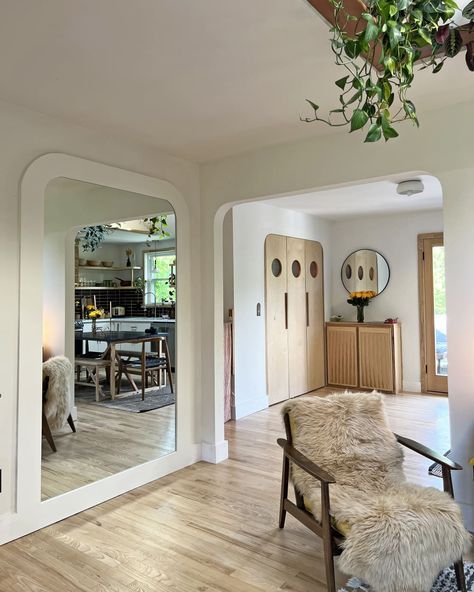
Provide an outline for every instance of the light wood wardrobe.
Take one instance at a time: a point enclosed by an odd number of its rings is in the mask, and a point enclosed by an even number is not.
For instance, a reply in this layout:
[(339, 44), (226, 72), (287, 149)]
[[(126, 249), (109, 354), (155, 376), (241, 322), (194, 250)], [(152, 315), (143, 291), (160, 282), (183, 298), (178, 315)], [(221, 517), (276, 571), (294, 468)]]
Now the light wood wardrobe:
[(266, 352), (267, 389), (270, 405), (324, 386), (325, 382), (324, 311), (323, 257), (322, 248), (319, 242), (271, 234), (267, 236), (265, 244)]

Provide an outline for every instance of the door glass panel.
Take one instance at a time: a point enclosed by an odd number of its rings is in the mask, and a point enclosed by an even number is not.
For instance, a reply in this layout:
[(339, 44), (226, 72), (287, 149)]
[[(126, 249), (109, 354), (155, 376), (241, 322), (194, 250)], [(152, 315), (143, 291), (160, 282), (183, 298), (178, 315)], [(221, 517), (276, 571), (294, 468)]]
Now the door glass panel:
[(433, 270), (433, 296), (434, 304), (435, 346), (435, 370), (437, 375), (442, 376), (447, 376), (448, 372), (448, 359), (446, 323), (446, 302), (445, 279), (445, 257), (444, 246), (433, 246), (432, 252)]

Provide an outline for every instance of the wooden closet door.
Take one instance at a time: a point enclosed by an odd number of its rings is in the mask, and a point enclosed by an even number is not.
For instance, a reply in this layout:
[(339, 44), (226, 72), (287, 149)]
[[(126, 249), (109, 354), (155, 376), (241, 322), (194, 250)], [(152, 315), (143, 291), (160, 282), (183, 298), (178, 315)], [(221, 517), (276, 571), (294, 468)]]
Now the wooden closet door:
[(305, 271), (306, 293), (306, 324), (307, 360), (307, 391), (314, 390), (325, 386), (325, 358), (324, 335), (324, 293), (323, 270), (323, 253), (321, 243), (313, 241), (305, 241)]
[(274, 404), (289, 398), (288, 340), (287, 296), (287, 240), (285, 236), (273, 235), (268, 235), (265, 242), (265, 276), (266, 352), (267, 390), (270, 404)]
[(305, 240), (287, 237), (287, 267), (288, 289), (288, 355), (289, 377), (289, 391), (290, 397), (298, 396), (308, 391), (307, 371), (306, 314), (305, 254)]

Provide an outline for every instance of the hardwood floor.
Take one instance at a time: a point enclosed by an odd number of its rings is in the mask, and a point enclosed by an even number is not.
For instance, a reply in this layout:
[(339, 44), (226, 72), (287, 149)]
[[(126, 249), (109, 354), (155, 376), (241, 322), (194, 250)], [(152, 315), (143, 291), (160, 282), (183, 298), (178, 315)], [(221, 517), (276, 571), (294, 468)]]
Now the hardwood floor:
[(95, 405), (76, 397), (78, 416), (76, 424), (77, 433), (73, 434), (68, 425), (53, 434), (57, 452), (52, 451), (44, 438), (42, 444), (42, 499), (46, 499), (71, 490), (165, 455), (175, 450), (175, 404), (143, 413), (132, 413)]
[[(238, 421), (225, 424), (231, 458), (217, 466), (201, 462), (0, 548), (0, 592), (74, 592), (259, 592), (325, 592), (321, 541), (289, 516), (284, 530), (278, 530), (277, 523), (281, 462), (280, 450), (274, 440), (283, 434), (278, 405)], [(446, 398), (417, 395), (387, 395), (386, 400), (391, 426), (401, 434), (414, 437), (443, 452), (449, 447), (448, 408)], [(407, 454), (407, 469), (409, 476), (419, 483), (441, 486), (441, 480), (426, 475), (426, 463)], [(348, 578), (338, 573), (338, 584), (343, 585)]]

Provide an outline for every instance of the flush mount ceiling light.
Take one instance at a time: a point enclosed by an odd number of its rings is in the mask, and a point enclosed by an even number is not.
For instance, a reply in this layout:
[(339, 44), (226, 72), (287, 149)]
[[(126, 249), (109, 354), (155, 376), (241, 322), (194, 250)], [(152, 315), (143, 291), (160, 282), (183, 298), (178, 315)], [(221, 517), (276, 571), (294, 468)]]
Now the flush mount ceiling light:
[(421, 193), (423, 192), (424, 188), (423, 182), (420, 180), (406, 180), (398, 183), (397, 188), (397, 194), (405, 196), (410, 196)]

